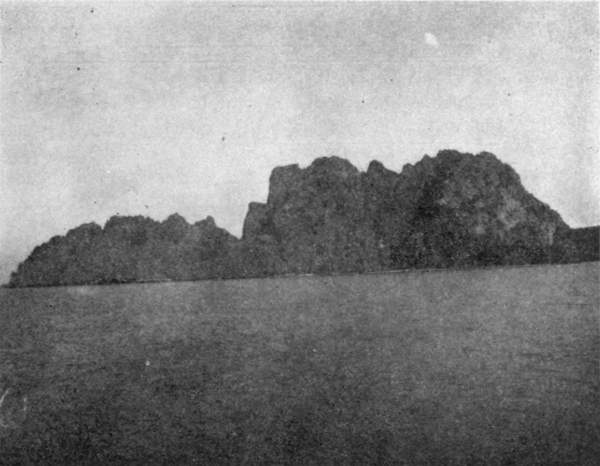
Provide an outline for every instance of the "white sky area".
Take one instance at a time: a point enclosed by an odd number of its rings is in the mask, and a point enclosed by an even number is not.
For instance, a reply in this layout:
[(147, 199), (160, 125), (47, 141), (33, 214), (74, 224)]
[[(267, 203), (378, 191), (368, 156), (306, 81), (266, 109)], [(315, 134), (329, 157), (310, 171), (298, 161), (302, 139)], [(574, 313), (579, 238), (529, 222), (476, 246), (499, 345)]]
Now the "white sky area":
[(142, 214), (160, 220), (177, 211), (193, 222), (212, 214), (218, 224), (239, 236), (249, 201), (266, 201), (269, 175), (273, 167), (294, 162), (306, 167), (315, 157), (336, 154), (364, 170), (373, 158), (395, 171), (445, 147), (471, 152), (490, 151), (515, 168), (527, 189), (557, 210), (572, 227), (600, 224), (598, 164), (598, 7), (596, 3), (400, 3), (287, 5), (172, 3), (25, 4), (4, 2), (1, 6), (1, 30), (0, 283), (34, 246), (87, 221), (102, 224), (113, 214)]

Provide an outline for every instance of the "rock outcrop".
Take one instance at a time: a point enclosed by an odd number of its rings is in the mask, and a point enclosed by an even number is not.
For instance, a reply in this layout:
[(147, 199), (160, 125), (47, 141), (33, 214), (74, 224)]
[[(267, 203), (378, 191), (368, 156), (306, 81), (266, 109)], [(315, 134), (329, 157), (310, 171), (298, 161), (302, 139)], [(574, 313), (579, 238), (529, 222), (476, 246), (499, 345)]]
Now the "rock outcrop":
[(12, 275), (9, 285), (16, 286), (116, 283), (143, 281), (192, 280), (221, 277), (224, 273), (224, 264), (231, 246), (238, 240), (223, 229), (217, 227), (211, 217), (191, 225), (181, 215), (175, 214), (160, 223), (146, 217), (138, 216), (133, 217), (117, 216), (110, 218), (103, 228), (94, 223), (82, 225), (68, 232), (65, 236), (52, 238), (49, 242), (37, 247)]
[(280, 255), (287, 273), (318, 272), (343, 272), (373, 270), (379, 267), (376, 239), (372, 228), (362, 174), (347, 161), (336, 157), (316, 159), (308, 168), (303, 170), (294, 165), (274, 169), (270, 179), (270, 190), (266, 205), (252, 205), (245, 220), (243, 241), (253, 241), (259, 238), (274, 245), (273, 253)]
[(437, 267), (554, 262), (567, 260), (573, 245), (568, 237), (569, 228), (555, 212), (524, 189), (516, 172), (489, 153), (474, 155), (442, 150), (435, 158), (425, 157), (414, 166), (406, 165), (400, 174), (386, 169), (381, 163), (375, 161), (370, 164), (366, 173), (361, 173), (347, 161), (335, 157), (318, 159), (309, 167), (303, 170), (294, 165), (273, 170), (267, 204), (251, 204), (244, 227), (244, 241), (268, 237), (274, 245), (273, 253), (280, 254), (287, 272), (342, 272), (414, 267)]
[(570, 229), (556, 212), (526, 191), (515, 171), (488, 152), (475, 155), (445, 150), (433, 158), (426, 156), (413, 166), (405, 165), (400, 173), (386, 169), (380, 162), (372, 161), (365, 173), (339, 157), (318, 158), (304, 170), (297, 165), (274, 168), (270, 178), (270, 188), (266, 203), (250, 202), (241, 241), (217, 226), (211, 216), (192, 225), (176, 213), (160, 223), (145, 217), (111, 217), (103, 228), (95, 224), (84, 224), (36, 248), (11, 276), (10, 286), (26, 286), (269, 276), (278, 274), (356, 272), (404, 268), (550, 263), (598, 260), (599, 228)]

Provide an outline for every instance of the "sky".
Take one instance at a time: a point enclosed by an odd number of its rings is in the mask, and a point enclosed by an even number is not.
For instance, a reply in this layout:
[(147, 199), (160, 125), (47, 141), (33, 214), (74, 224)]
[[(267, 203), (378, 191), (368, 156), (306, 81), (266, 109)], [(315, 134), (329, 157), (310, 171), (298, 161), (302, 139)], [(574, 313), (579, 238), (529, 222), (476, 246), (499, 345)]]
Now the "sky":
[(274, 166), (296, 163), (306, 167), (316, 156), (339, 155), (363, 170), (375, 158), (394, 171), (446, 148), (476, 153), (488, 150), (516, 168), (526, 189), (556, 210), (573, 227), (600, 224), (598, 53), (598, 3), (275, 3), (45, 3), (2, 2), (1, 9), (0, 110), (0, 282), (6, 281), (11, 270), (37, 245), (91, 220), (103, 225), (110, 216), (142, 214), (160, 220), (177, 211), (192, 223), (212, 214), (218, 225), (239, 236), (249, 201), (266, 201), (269, 174)]

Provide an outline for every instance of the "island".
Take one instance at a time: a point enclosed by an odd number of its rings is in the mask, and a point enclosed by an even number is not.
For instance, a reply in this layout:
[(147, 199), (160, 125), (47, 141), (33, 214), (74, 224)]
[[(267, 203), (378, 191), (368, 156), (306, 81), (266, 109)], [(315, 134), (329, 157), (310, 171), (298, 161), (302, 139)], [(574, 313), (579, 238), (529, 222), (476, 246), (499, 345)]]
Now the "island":
[(434, 157), (425, 156), (415, 165), (406, 164), (398, 174), (374, 160), (363, 173), (346, 160), (335, 156), (317, 158), (306, 169), (295, 165), (274, 168), (270, 176), (268, 197), (265, 203), (250, 202), (244, 222), (242, 238), (237, 238), (216, 224), (212, 216), (190, 225), (181, 215), (174, 214), (161, 222), (142, 216), (113, 216), (103, 226), (93, 223), (83, 224), (35, 248), (11, 275), (8, 286), (15, 287), (72, 285), (262, 277), (289, 274), (315, 273), (319, 274), (358, 273), (417, 268), (437, 268), (579, 262), (599, 260), (600, 227), (570, 228), (557, 213), (526, 190), (514, 169), (486, 151), (476, 155), (443, 149)]

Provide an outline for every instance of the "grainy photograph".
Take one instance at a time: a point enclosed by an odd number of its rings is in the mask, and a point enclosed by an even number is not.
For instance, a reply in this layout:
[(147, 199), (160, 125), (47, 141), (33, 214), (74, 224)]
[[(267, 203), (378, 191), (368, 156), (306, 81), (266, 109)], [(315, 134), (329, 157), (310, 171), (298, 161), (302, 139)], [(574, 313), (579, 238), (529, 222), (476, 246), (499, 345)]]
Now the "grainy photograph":
[(149, 2), (42, 2), (0, 1), (0, 465), (596, 465), (600, 459), (600, 301), (599, 10), (597, 2)]

